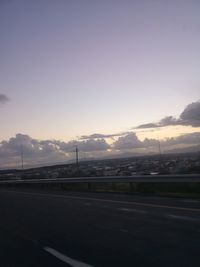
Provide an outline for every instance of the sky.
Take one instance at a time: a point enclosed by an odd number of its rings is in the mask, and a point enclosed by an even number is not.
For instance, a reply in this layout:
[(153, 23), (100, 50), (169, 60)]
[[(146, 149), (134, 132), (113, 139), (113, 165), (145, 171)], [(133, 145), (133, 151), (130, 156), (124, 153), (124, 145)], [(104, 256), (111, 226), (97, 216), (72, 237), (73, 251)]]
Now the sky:
[[(181, 136), (189, 136), (195, 140), (192, 145), (200, 145), (199, 139), (195, 137), (200, 131), (200, 109), (199, 105), (200, 95), (200, 2), (196, 0), (104, 0), (6, 0), (1, 0), (0, 5), (0, 115), (1, 122), (0, 141), (0, 154), (4, 155), (0, 163), (0, 167), (18, 165), (20, 145), (34, 147), (29, 153), (28, 165), (39, 163), (64, 161), (72, 156), (69, 151), (74, 146), (74, 142), (78, 143), (86, 157), (105, 156), (140, 149), (142, 153), (146, 152), (147, 144), (144, 139), (161, 140), (164, 148), (173, 139), (183, 147), (187, 147), (189, 143), (180, 141)], [(40, 142), (46, 142), (51, 148), (47, 148)], [(168, 121), (162, 122), (168, 116)], [(99, 134), (96, 139), (93, 134)], [(52, 155), (48, 149), (53, 150)]]

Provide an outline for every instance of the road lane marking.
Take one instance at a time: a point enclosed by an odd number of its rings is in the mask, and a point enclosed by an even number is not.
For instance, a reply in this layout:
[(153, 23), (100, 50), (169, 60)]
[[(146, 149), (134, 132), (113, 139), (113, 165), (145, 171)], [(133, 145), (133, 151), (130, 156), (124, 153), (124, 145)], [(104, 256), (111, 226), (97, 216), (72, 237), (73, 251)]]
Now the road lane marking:
[(43, 249), (60, 260), (72, 266), (73, 267), (94, 267), (92, 266), (87, 264), (79, 261), (77, 260), (75, 260), (59, 252), (52, 248), (48, 247), (44, 247)]
[(174, 206), (155, 204), (146, 203), (131, 201), (123, 201), (104, 199), (98, 198), (84, 197), (72, 196), (62, 195), (50, 194), (46, 193), (46, 194), (39, 193), (35, 193), (18, 191), (8, 190), (10, 191), (0, 191), (1, 192), (11, 192), (20, 194), (37, 196), (48, 197), (66, 198), (84, 200), (94, 201), (111, 203), (120, 204), (125, 204), (132, 205), (132, 204), (145, 207), (160, 208), (172, 209), (177, 210), (192, 211), (196, 212), (200, 212), (200, 209), (196, 208), (191, 208)]
[(200, 221), (200, 217), (198, 220), (198, 218), (194, 218), (185, 216), (181, 216), (172, 214), (169, 214), (168, 217), (176, 219), (184, 220), (193, 221)]

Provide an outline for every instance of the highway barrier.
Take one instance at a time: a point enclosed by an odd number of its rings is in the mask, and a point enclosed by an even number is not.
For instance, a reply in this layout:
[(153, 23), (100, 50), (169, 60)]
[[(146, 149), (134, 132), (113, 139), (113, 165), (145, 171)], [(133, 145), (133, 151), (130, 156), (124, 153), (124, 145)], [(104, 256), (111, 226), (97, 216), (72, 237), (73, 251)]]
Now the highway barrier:
[(15, 187), (32, 188), (40, 188), (47, 189), (45, 188), (64, 190), (90, 191), (94, 191), (125, 192), (132, 192), (155, 193), (159, 192), (172, 193), (195, 193), (200, 195), (200, 174), (189, 174), (185, 175), (148, 175), (126, 176), (118, 176), (96, 177), (80, 177), (64, 178), (42, 179), (33, 179), (1, 180), (0, 183), (0, 187), (4, 187), (11, 188)]
[(188, 174), (182, 175), (178, 174), (180, 175), (148, 175), (126, 176), (114, 176), (92, 177), (85, 177), (61, 178), (39, 179), (23, 179), (25, 180), (20, 179), (14, 180), (16, 179), (2, 180), (0, 181), (0, 185), (11, 184), (59, 184), (82, 183), (131, 183), (129, 182), (136, 183), (200, 183), (200, 174)]

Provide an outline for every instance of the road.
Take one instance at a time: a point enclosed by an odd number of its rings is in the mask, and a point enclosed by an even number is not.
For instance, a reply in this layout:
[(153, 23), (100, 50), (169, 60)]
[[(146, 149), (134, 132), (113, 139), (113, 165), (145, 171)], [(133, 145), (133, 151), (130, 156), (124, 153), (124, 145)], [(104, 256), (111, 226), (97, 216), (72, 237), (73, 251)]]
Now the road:
[(104, 267), (124, 267), (159, 266), (166, 267), (200, 266), (200, 200), (137, 196), (103, 193), (71, 193), (32, 191), (8, 190), (0, 189), (0, 266), (4, 267), (23, 266), (45, 266)]

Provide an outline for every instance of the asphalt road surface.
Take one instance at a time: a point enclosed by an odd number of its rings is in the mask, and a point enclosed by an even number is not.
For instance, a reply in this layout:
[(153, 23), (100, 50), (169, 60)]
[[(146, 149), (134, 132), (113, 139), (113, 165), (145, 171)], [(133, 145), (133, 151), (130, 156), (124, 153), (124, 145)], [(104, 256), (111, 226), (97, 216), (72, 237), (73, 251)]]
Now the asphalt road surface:
[(10, 191), (3, 189), (0, 192), (0, 266), (4, 267), (21, 266), (45, 266), (104, 267), (124, 267), (128, 266), (135, 267), (149, 266), (190, 267), (200, 266), (200, 200), (123, 195), (104, 193), (88, 193), (34, 192), (15, 190)]

